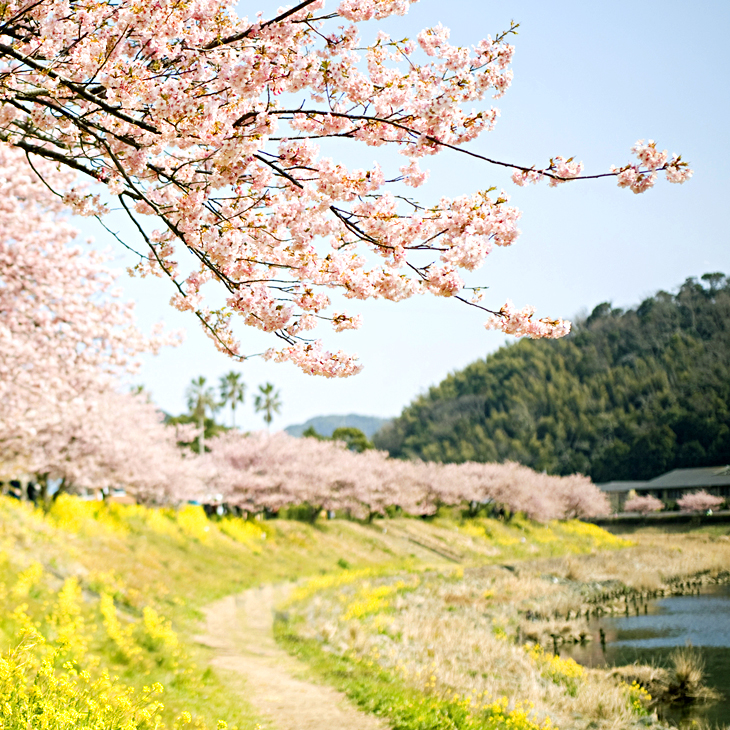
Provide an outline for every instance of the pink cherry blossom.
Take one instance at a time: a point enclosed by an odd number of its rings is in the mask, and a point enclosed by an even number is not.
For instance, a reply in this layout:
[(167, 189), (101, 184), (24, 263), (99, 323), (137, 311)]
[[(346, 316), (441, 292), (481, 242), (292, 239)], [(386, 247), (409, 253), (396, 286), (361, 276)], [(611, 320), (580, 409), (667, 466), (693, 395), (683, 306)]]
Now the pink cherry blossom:
[(161, 415), (143, 395), (120, 392), (125, 374), (135, 371), (140, 353), (174, 343), (178, 337), (157, 331), (146, 337), (135, 326), (132, 306), (119, 300), (114, 273), (107, 267), (105, 257), (74, 243), (77, 233), (62, 216), (63, 205), (36, 173), (51, 187), (63, 189), (74, 177), (41, 158), (32, 169), (22, 152), (0, 142), (0, 215), (4, 224), (0, 231), (0, 445), (6, 478), (24, 472), (41, 481), (58, 477), (68, 489), (124, 487), (143, 500), (165, 501), (174, 485), (195, 495), (203, 492), (203, 482), (194, 460), (185, 459), (178, 448), (175, 430), (164, 426)]
[(667, 151), (660, 152), (656, 147), (656, 143), (651, 139), (646, 145), (643, 140), (639, 140), (631, 150), (637, 157), (641, 165), (651, 170), (657, 170), (665, 167), (668, 156)]
[(629, 512), (637, 512), (641, 514), (647, 514), (662, 510), (665, 505), (661, 500), (651, 495), (639, 495), (626, 500), (623, 507), (624, 511)]
[(529, 336), (533, 338), (556, 337), (561, 337), (569, 333), (571, 326), (569, 322), (562, 320), (549, 320), (544, 318), (536, 321), (532, 319), (535, 311), (534, 307), (530, 306), (525, 307), (521, 310), (515, 310), (513, 303), (509, 299), (500, 310), (500, 316), (494, 316), (484, 325), (488, 329), (498, 329), (504, 332), (518, 337)]
[(704, 511), (718, 509), (724, 502), (724, 498), (709, 494), (706, 490), (698, 490), (684, 496), (677, 500), (678, 505), (682, 511), (689, 512), (697, 511), (704, 512)]
[[(333, 322), (337, 332), (358, 321), (356, 313), (343, 320), (329, 311), (333, 291), (352, 299), (386, 298), (394, 302), (425, 294), (462, 298), (463, 272), (483, 265), (494, 245), (513, 245), (519, 236), (519, 211), (488, 189), (450, 199), (428, 200), (424, 159), (440, 153), (475, 162), (480, 155), (463, 147), (494, 127), (500, 112), (490, 104), (510, 89), (515, 25), (470, 47), (454, 45), (442, 24), (422, 31), (413, 39), (393, 39), (372, 22), (407, 13), (411, 0), (344, 0), (329, 7), (324, 0), (305, 0), (269, 19), (241, 17), (233, 0), (154, 1), (108, 0), (80, 5), (62, 0), (6, 0), (0, 32), (0, 140), (24, 152), (70, 212), (103, 218), (111, 205), (127, 214), (138, 239), (124, 242), (144, 252), (132, 272), (170, 278), (172, 305), (195, 316), (220, 352), (244, 360), (238, 324), (256, 328), (284, 342), (268, 358), (295, 363), (306, 372), (331, 377), (353, 374), (360, 369), (353, 356), (309, 342), (304, 336), (319, 322)], [(662, 170), (670, 183), (683, 183), (693, 174), (685, 162), (641, 141), (633, 149), (638, 162), (599, 175), (585, 176), (582, 163), (555, 155), (544, 168), (481, 158), (483, 163), (511, 167), (516, 185), (546, 180), (552, 186), (587, 177), (613, 176), (636, 194), (651, 188)], [(568, 331), (562, 322), (486, 306), (488, 326), (529, 336), (558, 337)], [(393, 164), (390, 155), (368, 166), (349, 164), (350, 149), (390, 147), (406, 158), (405, 165)], [(321, 155), (320, 142), (335, 137), (340, 160)], [(424, 202), (408, 197), (410, 189), (424, 193)]]

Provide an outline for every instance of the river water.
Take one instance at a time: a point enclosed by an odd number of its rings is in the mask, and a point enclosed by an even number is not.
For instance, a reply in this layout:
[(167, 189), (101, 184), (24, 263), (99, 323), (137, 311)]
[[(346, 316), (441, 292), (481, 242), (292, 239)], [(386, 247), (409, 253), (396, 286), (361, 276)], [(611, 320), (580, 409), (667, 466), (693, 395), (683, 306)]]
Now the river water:
[[(648, 602), (646, 615), (642, 606), (639, 616), (605, 617), (591, 622), (590, 627), (594, 641), (582, 646), (561, 647), (560, 655), (571, 657), (583, 665), (592, 667), (619, 666), (635, 662), (669, 666), (668, 656), (674, 648), (690, 644), (701, 652), (706, 664), (706, 683), (723, 694), (723, 699), (712, 704), (699, 706), (688, 711), (670, 713), (667, 717), (679, 725), (690, 719), (707, 721), (711, 727), (730, 726), (730, 585), (705, 587), (699, 595), (667, 597)], [(606, 640), (605, 651), (600, 642), (599, 629), (604, 629)]]

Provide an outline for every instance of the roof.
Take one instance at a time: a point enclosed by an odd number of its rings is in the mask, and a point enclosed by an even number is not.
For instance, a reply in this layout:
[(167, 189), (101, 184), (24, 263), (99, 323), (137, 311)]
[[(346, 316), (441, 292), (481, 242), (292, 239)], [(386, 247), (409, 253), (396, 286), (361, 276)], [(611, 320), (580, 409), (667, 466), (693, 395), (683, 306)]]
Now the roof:
[(717, 466), (713, 467), (706, 467), (686, 469), (676, 469), (671, 471), (645, 483), (644, 489), (669, 488), (696, 488), (722, 486), (730, 485), (730, 466)]
[(611, 481), (611, 482), (595, 485), (605, 492), (627, 492), (638, 489), (645, 488), (647, 483), (643, 481)]

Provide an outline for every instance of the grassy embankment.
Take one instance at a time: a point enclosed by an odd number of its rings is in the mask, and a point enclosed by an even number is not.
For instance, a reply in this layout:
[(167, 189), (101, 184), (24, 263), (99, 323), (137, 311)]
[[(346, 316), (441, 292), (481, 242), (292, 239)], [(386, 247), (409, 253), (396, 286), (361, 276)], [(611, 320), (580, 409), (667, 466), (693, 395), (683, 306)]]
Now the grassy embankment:
[[(363, 575), (345, 585), (336, 579), (314, 581), (315, 595), (302, 588), (293, 597), (286, 621), (276, 623), (278, 640), (312, 665), (317, 675), (346, 691), (357, 704), (387, 717), (400, 730), (425, 730), (435, 728), (492, 728), (504, 725), (531, 730), (551, 723), (563, 728), (639, 728), (657, 722), (654, 712), (657, 695), (672, 693), (672, 673), (650, 668), (611, 672), (587, 669), (551, 653), (554, 646), (588, 637), (587, 614), (636, 612), (648, 595), (695, 590), (701, 582), (727, 581), (730, 564), (730, 539), (713, 530), (703, 533), (670, 536), (649, 532), (637, 536), (638, 544), (626, 550), (538, 559), (508, 566), (485, 566), (437, 572), (382, 577)], [(554, 530), (519, 521), (528, 545), (555, 540)], [(601, 535), (588, 526), (572, 526), (577, 534)], [(474, 523), (460, 529), (473, 532)]]
[[(207, 667), (208, 651), (194, 643), (201, 607), (220, 597), (255, 585), (317, 575), (320, 581), (349, 583), (363, 570), (382, 575), (403, 572), (414, 575), (426, 568), (462, 562), (476, 564), (589, 551), (622, 543), (603, 532), (564, 522), (546, 530), (518, 520), (509, 526), (492, 520), (379, 520), (369, 526), (337, 519), (314, 526), (284, 520), (250, 523), (235, 520), (209, 521), (199, 508), (189, 507), (177, 511), (82, 502), (68, 497), (57, 501), (47, 515), (9, 499), (0, 498), (0, 641), (5, 652), (0, 665), (0, 702), (10, 727), (29, 727), (42, 716), (47, 728), (90, 728), (215, 727), (220, 719), (243, 729), (256, 726), (255, 713), (240, 700), (243, 689)], [(395, 686), (399, 697), (429, 703), (432, 698), (416, 686)]]

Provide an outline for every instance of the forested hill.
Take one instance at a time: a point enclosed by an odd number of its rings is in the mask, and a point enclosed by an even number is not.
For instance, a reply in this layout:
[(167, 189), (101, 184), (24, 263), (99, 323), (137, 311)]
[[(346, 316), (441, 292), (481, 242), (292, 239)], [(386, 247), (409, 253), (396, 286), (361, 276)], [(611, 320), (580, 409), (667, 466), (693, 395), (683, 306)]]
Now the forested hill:
[(705, 274), (700, 281), (688, 279), (675, 294), (661, 292), (625, 312), (606, 303), (597, 306), (588, 318), (574, 323), (573, 333), (562, 341), (524, 340), (506, 347), (452, 375), (408, 406), (401, 415), (374, 436), (376, 445), (399, 457), (414, 457), (445, 462), (513, 460), (551, 474), (585, 473), (597, 481), (651, 478), (673, 468), (730, 463), (730, 278), (720, 274)]

